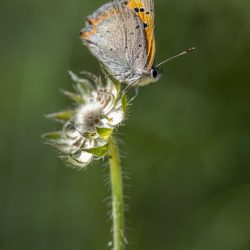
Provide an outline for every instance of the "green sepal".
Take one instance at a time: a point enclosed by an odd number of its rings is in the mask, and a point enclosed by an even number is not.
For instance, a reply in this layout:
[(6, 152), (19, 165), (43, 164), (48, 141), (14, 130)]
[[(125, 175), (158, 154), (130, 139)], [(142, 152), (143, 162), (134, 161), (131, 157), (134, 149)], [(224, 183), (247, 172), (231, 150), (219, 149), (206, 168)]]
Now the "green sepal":
[[(85, 71), (82, 71), (79, 73), (85, 75), (88, 79), (87, 78), (88, 82), (90, 80), (92, 84), (91, 83), (91, 87), (92, 85), (96, 85), (98, 83), (102, 84), (102, 82), (100, 82), (101, 79), (95, 75), (89, 72)], [(86, 79), (85, 77), (84, 79)]]
[(68, 111), (63, 111), (55, 113), (50, 114), (46, 116), (49, 120), (50, 119), (61, 122), (65, 122), (71, 119), (75, 112), (71, 110), (66, 110)]
[(87, 79), (81, 78), (76, 75), (76, 74), (71, 71), (69, 71), (69, 74), (71, 78), (75, 83), (75, 88), (78, 93), (83, 96), (84, 95), (89, 92), (89, 91), (93, 89), (93, 84)]
[(71, 92), (63, 90), (62, 89), (62, 93), (69, 98), (79, 104), (83, 104), (84, 102), (84, 101), (81, 95)]
[(76, 168), (80, 168), (83, 169), (87, 167), (88, 163), (83, 163), (72, 158), (73, 157), (67, 156), (60, 156), (60, 157), (65, 163), (66, 164), (70, 167)]
[[(111, 79), (116, 88), (118, 94), (119, 93), (121, 92), (121, 83), (120, 83), (115, 79), (113, 78)], [(119, 94), (118, 95), (119, 97)]]
[(98, 157), (103, 157), (107, 155), (108, 153), (108, 144), (106, 144), (104, 145), (99, 147), (87, 149), (85, 149), (83, 150), (94, 155)]
[(104, 140), (106, 140), (112, 135), (113, 129), (107, 128), (100, 128), (96, 127), (97, 132), (100, 137)]
[(62, 133), (60, 132), (55, 131), (57, 132), (52, 132), (46, 133), (42, 135), (42, 139), (49, 140), (58, 140), (62, 138)]
[(85, 138), (92, 140), (97, 138), (97, 133), (95, 132), (86, 132), (83, 134)]
[(124, 95), (122, 97), (122, 106), (124, 114), (126, 113), (128, 105), (127, 97), (128, 96)]
[(80, 94), (84, 96), (85, 95), (90, 92), (93, 88), (91, 85), (91, 82), (90, 81), (86, 79), (82, 79), (82, 81), (81, 82), (77, 82), (75, 86), (76, 91), (80, 93)]

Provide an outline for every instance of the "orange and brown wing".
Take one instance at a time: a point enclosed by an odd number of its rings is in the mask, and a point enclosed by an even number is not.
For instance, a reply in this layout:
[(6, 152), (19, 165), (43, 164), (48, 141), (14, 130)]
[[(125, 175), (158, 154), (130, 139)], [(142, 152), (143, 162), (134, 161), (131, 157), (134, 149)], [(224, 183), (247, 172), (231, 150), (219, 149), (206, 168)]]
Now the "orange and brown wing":
[(128, 2), (128, 7), (135, 11), (139, 17), (144, 26), (145, 30), (146, 37), (147, 43), (147, 56), (148, 58), (146, 67), (149, 71), (151, 69), (154, 63), (155, 57), (155, 46), (154, 25), (154, 14), (155, 16), (154, 7), (154, 1), (152, 0), (131, 0), (129, 1)]

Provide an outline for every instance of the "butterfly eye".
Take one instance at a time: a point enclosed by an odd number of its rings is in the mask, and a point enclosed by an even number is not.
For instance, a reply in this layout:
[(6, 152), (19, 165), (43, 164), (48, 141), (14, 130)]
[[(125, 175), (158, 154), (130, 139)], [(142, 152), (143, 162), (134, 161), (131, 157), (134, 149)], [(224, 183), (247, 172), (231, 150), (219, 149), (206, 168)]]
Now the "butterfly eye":
[(152, 69), (151, 73), (153, 77), (153, 78), (157, 78), (158, 76), (158, 70), (156, 69)]
[(161, 72), (157, 67), (153, 67), (150, 72), (150, 77), (152, 82), (157, 82), (159, 80), (161, 76)]

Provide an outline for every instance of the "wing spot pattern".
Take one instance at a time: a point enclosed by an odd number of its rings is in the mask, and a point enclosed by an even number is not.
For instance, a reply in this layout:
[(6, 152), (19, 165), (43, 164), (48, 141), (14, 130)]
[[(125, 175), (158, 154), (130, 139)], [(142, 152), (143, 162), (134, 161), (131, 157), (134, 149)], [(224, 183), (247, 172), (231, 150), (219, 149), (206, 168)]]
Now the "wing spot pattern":
[(93, 36), (97, 31), (97, 26), (101, 24), (104, 20), (106, 20), (111, 16), (116, 15), (118, 11), (117, 9), (110, 9), (109, 12), (105, 12), (97, 17), (98, 18), (93, 18), (89, 17), (87, 20), (88, 25), (91, 27), (91, 30), (84, 30), (86, 29), (81, 30), (80, 35), (80, 36), (82, 39), (83, 40), (88, 41), (92, 35)]

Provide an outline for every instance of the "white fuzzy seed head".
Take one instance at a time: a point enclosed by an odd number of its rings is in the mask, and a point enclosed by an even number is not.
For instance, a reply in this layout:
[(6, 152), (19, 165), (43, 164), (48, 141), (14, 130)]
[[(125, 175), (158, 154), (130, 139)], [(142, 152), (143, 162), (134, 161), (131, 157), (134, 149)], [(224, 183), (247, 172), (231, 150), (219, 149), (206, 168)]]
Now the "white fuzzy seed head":
[(64, 94), (71, 98), (76, 103), (75, 108), (67, 111), (63, 111), (49, 115), (47, 116), (57, 121), (63, 122), (63, 129), (60, 131), (46, 134), (44, 137), (49, 145), (58, 151), (66, 162), (75, 167), (84, 168), (94, 159), (98, 159), (104, 157), (108, 152), (108, 143), (114, 129), (116, 129), (125, 119), (127, 105), (126, 96), (121, 93), (120, 86), (119, 87), (109, 79), (107, 79), (107, 83), (103, 84), (99, 77), (89, 74), (88, 73), (89, 79), (81, 78), (70, 72), (72, 79), (75, 83), (76, 88), (76, 93), (64, 91)]
[(87, 131), (93, 131), (95, 128), (100, 122), (102, 115), (103, 110), (102, 110), (101, 106), (97, 103), (92, 103), (85, 105), (81, 105), (76, 111), (75, 117), (75, 121), (76, 127), (80, 129), (83, 133)]

